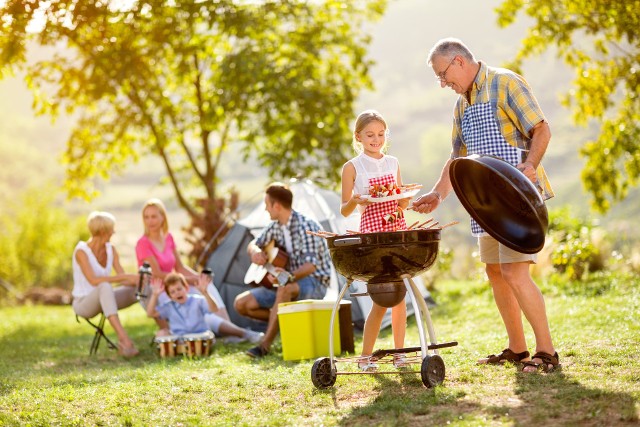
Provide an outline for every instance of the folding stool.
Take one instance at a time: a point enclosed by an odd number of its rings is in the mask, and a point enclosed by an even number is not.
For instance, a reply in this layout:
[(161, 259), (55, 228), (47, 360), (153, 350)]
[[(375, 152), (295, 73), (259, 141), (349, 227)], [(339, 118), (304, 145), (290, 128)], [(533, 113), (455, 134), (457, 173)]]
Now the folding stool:
[[(103, 338), (105, 339), (109, 348), (114, 350), (118, 348), (116, 344), (115, 344), (108, 338), (104, 332), (104, 326), (106, 318), (105, 319), (104, 313), (101, 313), (99, 321), (97, 324), (93, 323), (89, 318), (83, 318), (88, 324), (95, 329), (95, 332), (90, 349), (90, 355), (96, 354), (101, 340)], [(80, 322), (79, 317), (76, 313), (76, 319), (79, 324)]]

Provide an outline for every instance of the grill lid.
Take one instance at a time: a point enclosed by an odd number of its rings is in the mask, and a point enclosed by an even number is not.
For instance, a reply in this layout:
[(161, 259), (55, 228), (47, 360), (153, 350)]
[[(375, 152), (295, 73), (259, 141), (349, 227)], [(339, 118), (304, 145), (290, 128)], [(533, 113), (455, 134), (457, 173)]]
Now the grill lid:
[(456, 158), (451, 162), (449, 172), (451, 183), (458, 198), (467, 211), (487, 233), (506, 246), (519, 252), (531, 254), (539, 252), (543, 248), (548, 225), (548, 216), (546, 207), (538, 191), (531, 181), (518, 169), (504, 160), (492, 156), (472, 155), (467, 157)]

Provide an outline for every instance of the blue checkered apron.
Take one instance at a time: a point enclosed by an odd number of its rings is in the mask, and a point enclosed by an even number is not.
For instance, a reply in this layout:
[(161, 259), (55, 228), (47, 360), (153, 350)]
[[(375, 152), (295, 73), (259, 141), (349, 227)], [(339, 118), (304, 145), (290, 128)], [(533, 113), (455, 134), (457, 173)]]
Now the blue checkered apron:
[[(477, 103), (470, 106), (464, 111), (462, 121), (462, 138), (467, 150), (467, 155), (477, 154), (482, 155), (492, 155), (503, 159), (515, 166), (521, 162), (522, 156), (522, 150), (510, 145), (502, 135), (498, 124), (493, 113), (493, 108), (490, 100), (488, 78), (486, 78), (484, 84), (489, 102), (483, 103)], [(471, 219), (471, 229), (473, 236), (478, 237), (487, 234), (472, 217)]]

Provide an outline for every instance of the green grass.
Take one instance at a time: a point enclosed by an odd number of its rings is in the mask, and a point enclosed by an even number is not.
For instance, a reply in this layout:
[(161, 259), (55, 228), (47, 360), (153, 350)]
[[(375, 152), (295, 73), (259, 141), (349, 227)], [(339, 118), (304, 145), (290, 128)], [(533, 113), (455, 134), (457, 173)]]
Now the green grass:
[[(521, 374), (515, 366), (475, 366), (476, 358), (503, 349), (505, 336), (489, 291), (484, 283), (457, 282), (439, 283), (435, 297), (439, 304), (431, 313), (439, 341), (459, 341), (459, 346), (440, 350), (447, 370), (444, 384), (430, 390), (424, 387), (418, 375), (339, 375), (333, 389), (315, 390), (309, 375), (313, 361), (286, 362), (281, 359), (280, 342), (276, 341), (275, 353), (259, 361), (251, 360), (242, 353), (250, 344), (228, 345), (217, 344), (211, 357), (191, 360), (187, 358), (160, 359), (149, 343), (155, 327), (137, 306), (123, 311), (121, 318), (141, 350), (141, 356), (127, 361), (102, 346), (97, 356), (87, 356), (93, 331), (86, 324), (77, 324), (70, 307), (16, 307), (0, 309), (0, 425), (231, 425), (404, 426), (449, 425), (463, 426), (576, 425), (598, 426), (637, 425), (640, 419), (640, 364), (637, 353), (640, 341), (640, 291), (630, 278), (595, 294), (591, 289), (587, 294), (560, 292), (543, 283), (554, 339), (563, 363), (563, 371), (550, 374)], [(414, 318), (410, 319), (406, 345), (420, 344)], [(390, 348), (390, 330), (384, 330), (376, 348)]]

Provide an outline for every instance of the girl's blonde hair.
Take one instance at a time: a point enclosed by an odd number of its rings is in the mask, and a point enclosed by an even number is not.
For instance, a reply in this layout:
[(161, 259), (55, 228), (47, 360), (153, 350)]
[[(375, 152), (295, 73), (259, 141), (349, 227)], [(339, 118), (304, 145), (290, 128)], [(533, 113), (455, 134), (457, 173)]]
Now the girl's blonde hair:
[(165, 207), (161, 200), (156, 198), (152, 198), (147, 201), (144, 205), (142, 211), (142, 216), (144, 227), (144, 234), (148, 236), (149, 235), (149, 231), (144, 221), (144, 214), (145, 210), (149, 207), (156, 207), (160, 213), (163, 218), (163, 222), (162, 229), (165, 234), (168, 233), (169, 227), (166, 208)]
[(362, 143), (358, 141), (356, 135), (362, 131), (367, 125), (373, 121), (378, 121), (385, 127), (385, 143), (382, 149), (382, 153), (387, 151), (389, 140), (389, 130), (386, 122), (380, 113), (375, 110), (370, 109), (364, 111), (359, 114), (355, 122), (352, 145), (357, 154), (362, 153), (364, 149)]
[(95, 236), (112, 233), (114, 230), (116, 221), (114, 216), (107, 212), (98, 211), (94, 211), (89, 214), (87, 221), (87, 225), (90, 232), (92, 236)]

